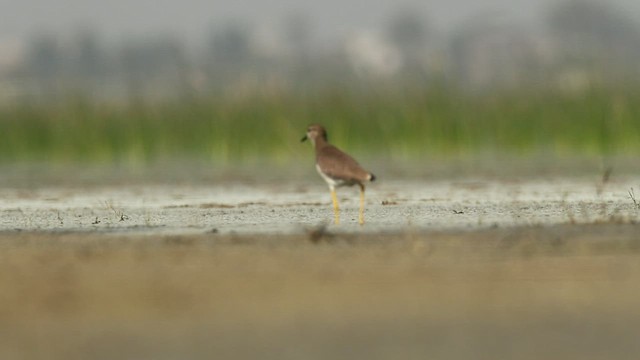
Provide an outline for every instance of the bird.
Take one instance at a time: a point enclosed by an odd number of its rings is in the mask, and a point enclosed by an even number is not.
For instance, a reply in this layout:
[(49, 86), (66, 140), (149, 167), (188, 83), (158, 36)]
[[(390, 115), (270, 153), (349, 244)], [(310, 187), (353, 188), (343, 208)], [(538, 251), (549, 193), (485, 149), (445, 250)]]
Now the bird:
[(323, 126), (318, 124), (312, 124), (308, 126), (306, 134), (301, 140), (301, 142), (308, 140), (310, 141), (315, 150), (316, 162), (316, 170), (328, 185), (330, 189), (334, 212), (334, 221), (337, 226), (340, 222), (339, 207), (336, 191), (336, 187), (359, 185), (360, 192), (359, 224), (364, 225), (365, 186), (364, 183), (373, 181), (377, 178), (373, 173), (369, 172), (360, 166), (358, 162), (349, 155), (329, 143), (328, 140), (327, 132)]

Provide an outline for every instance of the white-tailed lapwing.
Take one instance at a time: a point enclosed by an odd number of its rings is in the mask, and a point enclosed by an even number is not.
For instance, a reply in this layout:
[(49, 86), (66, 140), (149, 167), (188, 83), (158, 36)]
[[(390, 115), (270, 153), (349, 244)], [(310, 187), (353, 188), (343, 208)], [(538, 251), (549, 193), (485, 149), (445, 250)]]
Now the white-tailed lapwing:
[(326, 130), (320, 125), (314, 124), (308, 127), (306, 135), (300, 141), (310, 140), (315, 149), (316, 159), (316, 168), (321, 177), (326, 181), (330, 189), (334, 208), (335, 224), (339, 224), (340, 219), (339, 212), (339, 207), (337, 198), (335, 188), (342, 186), (351, 186), (357, 184), (360, 188), (360, 200), (359, 221), (360, 225), (364, 223), (365, 188), (364, 181), (375, 181), (375, 176), (371, 173), (365, 170), (350, 156), (332, 145), (328, 143)]

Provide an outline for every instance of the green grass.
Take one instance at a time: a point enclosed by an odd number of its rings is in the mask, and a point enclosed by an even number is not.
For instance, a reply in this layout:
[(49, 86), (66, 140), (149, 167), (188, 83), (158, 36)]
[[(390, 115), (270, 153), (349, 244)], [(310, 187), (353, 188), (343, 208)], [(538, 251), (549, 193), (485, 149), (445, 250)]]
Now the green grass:
[(284, 162), (307, 154), (298, 142), (309, 123), (323, 123), (329, 131), (330, 140), (352, 152), (361, 153), (368, 152), (394, 159), (420, 159), (425, 157), (466, 156), (481, 153), (526, 156), (537, 154), (565, 156), (631, 155), (640, 151), (640, 95), (595, 91), (580, 95), (567, 95), (536, 93), (496, 94), (481, 96), (462, 95), (446, 91), (389, 91), (362, 93), (335, 90), (310, 95), (282, 94), (236, 99), (223, 96), (152, 104), (137, 100), (125, 105), (99, 104), (76, 98), (53, 104), (26, 102), (4, 105), (0, 110), (0, 163), (43, 161), (55, 163), (82, 162), (141, 164), (167, 159), (194, 158), (219, 162), (240, 161)]

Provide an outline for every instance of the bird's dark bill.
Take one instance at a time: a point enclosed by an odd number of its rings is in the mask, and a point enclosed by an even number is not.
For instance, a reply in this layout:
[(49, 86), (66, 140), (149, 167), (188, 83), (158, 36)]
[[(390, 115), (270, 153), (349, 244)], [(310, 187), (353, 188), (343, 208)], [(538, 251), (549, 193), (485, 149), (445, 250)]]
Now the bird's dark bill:
[(307, 140), (309, 138), (305, 135), (301, 140), (301, 142), (303, 142)]

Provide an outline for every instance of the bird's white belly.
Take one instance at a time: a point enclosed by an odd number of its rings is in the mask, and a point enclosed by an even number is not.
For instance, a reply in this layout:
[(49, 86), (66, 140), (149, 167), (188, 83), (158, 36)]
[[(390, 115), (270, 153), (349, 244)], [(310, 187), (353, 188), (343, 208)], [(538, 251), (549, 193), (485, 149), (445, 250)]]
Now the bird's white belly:
[(316, 163), (316, 169), (319, 174), (325, 181), (329, 186), (331, 188), (340, 187), (338, 186), (348, 185), (344, 180), (331, 178), (321, 171), (320, 167)]

